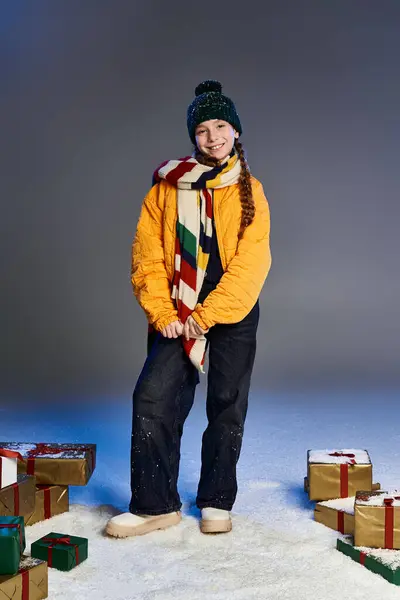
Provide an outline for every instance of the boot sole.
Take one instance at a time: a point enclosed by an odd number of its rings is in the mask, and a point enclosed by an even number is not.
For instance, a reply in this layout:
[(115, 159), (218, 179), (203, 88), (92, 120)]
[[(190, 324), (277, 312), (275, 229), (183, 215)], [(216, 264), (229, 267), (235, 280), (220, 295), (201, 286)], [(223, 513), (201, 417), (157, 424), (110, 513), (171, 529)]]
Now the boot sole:
[(144, 535), (153, 531), (165, 529), (175, 525), (179, 524), (182, 518), (180, 513), (175, 513), (168, 514), (146, 518), (144, 522), (138, 525), (129, 527), (130, 526), (123, 526), (112, 523), (108, 523), (105, 530), (108, 535), (118, 538), (124, 538), (134, 536)]
[(231, 519), (215, 520), (207, 520), (203, 519), (205, 520), (201, 520), (200, 527), (201, 532), (205, 534), (214, 533), (226, 533), (232, 531), (232, 523)]

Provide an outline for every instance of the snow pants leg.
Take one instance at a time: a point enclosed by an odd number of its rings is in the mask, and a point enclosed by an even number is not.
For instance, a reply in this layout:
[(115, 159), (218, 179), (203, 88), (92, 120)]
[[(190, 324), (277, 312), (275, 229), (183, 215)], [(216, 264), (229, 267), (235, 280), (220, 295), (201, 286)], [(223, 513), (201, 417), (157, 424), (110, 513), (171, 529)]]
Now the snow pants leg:
[(149, 345), (149, 354), (138, 380), (133, 395), (133, 406), (131, 452), (131, 487), (132, 495), (129, 509), (131, 513), (154, 515), (177, 511), (181, 506), (177, 485), (180, 455), (180, 444), (184, 423), (192, 406), (199, 377), (197, 369), (192, 365), (185, 352), (180, 338), (173, 339), (165, 338), (160, 334), (156, 334)]

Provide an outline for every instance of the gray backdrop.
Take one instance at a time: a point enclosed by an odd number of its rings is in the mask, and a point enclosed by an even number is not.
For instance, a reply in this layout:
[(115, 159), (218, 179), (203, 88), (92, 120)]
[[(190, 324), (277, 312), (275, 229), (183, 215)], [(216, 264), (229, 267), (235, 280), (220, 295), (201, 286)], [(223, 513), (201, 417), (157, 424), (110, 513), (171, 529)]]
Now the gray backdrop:
[(24, 394), (55, 398), (76, 391), (106, 396), (130, 392), (144, 360), (146, 323), (130, 289), (130, 249), (142, 200), (150, 185), (152, 170), (164, 159), (184, 155), (191, 150), (184, 117), (196, 85), (205, 78), (218, 78), (237, 105), (244, 129), (243, 140), (254, 175), (262, 180), (271, 205), (273, 266), (261, 298), (262, 313), (254, 384), (263, 390), (342, 386), (394, 386), (399, 383), (399, 209), (400, 3), (396, 0), (313, 0), (238, 1), (206, 3), (112, 0), (3, 0), (0, 4), (1, 209), (0, 236), (1, 401)]

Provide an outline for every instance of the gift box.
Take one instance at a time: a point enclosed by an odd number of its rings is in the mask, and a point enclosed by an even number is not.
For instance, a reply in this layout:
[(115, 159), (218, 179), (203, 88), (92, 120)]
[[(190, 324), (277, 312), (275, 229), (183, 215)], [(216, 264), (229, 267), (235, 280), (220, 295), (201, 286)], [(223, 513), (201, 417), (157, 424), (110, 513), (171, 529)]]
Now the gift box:
[(9, 449), (5, 448), (4, 449), (0, 443), (0, 490), (5, 487), (9, 486), (17, 482), (17, 462), (23, 458), (19, 453)]
[(360, 491), (356, 494), (355, 503), (355, 521), (354, 540), (356, 546), (363, 546), (373, 548), (400, 549), (400, 491), (391, 493), (383, 491), (367, 492)]
[(36, 476), (37, 484), (56, 485), (86, 485), (95, 469), (96, 455), (96, 444), (90, 444), (27, 443), (20, 443), (12, 442), (0, 443), (0, 447), (19, 452), (25, 460), (18, 463), (18, 472)]
[(51, 532), (46, 536), (38, 540), (31, 545), (31, 555), (36, 558), (47, 561), (49, 567), (52, 567), (62, 571), (68, 571), (86, 560), (88, 556), (88, 539), (75, 536), (69, 536), (65, 534)]
[(372, 490), (372, 465), (367, 450), (346, 449), (344, 450), (309, 450), (307, 458), (307, 475), (309, 499), (319, 501), (355, 496), (357, 490)]
[(41, 600), (48, 597), (48, 570), (47, 563), (43, 561), (34, 558), (23, 556), (20, 561), (18, 570), (15, 575), (0, 575), (0, 598), (16, 600)]
[(314, 514), (315, 521), (320, 523), (343, 534), (354, 534), (354, 507), (355, 497), (349, 497), (347, 498), (342, 498), (320, 502), (315, 505)]
[(35, 509), (35, 496), (36, 488), (35, 483), (36, 481), (34, 476), (18, 475), (17, 482), (0, 490), (0, 516), (23, 516), (31, 514)]
[(400, 585), (400, 551), (396, 550), (382, 549), (374, 549), (363, 547), (357, 547), (353, 545), (353, 536), (344, 536), (337, 540), (337, 549), (344, 554), (364, 566), (369, 570), (384, 577), (387, 581), (396, 585)]
[(17, 516), (11, 517), (0, 517), (0, 575), (7, 574), (14, 574), (18, 571), (20, 559), (22, 554), (25, 549), (25, 534), (23, 517)]
[(68, 486), (46, 486), (38, 485), (36, 488), (36, 503), (33, 511), (29, 515), (25, 517), (25, 526), (29, 526), (41, 521), (48, 519), (56, 515), (69, 511), (69, 491)]

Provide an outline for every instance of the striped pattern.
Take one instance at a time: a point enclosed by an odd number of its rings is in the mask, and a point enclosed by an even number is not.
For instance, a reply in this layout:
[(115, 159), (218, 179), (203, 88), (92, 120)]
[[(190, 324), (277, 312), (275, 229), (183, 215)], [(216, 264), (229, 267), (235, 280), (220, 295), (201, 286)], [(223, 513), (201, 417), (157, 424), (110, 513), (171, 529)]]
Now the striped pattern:
[[(224, 187), (237, 183), (240, 173), (240, 163), (235, 153), (223, 165), (216, 167), (208, 167), (197, 162), (196, 158), (188, 157), (163, 163), (153, 176), (153, 184), (163, 179), (178, 189), (177, 199), (178, 209), (177, 229), (175, 255), (175, 270), (171, 296), (175, 299), (180, 321), (184, 324), (196, 306), (199, 293), (203, 284), (211, 247), (213, 208), (213, 189)], [(187, 354), (192, 362), (200, 372), (204, 373), (204, 365), (206, 346), (206, 340), (205, 335), (195, 339), (186, 340), (182, 335), (182, 343)]]

